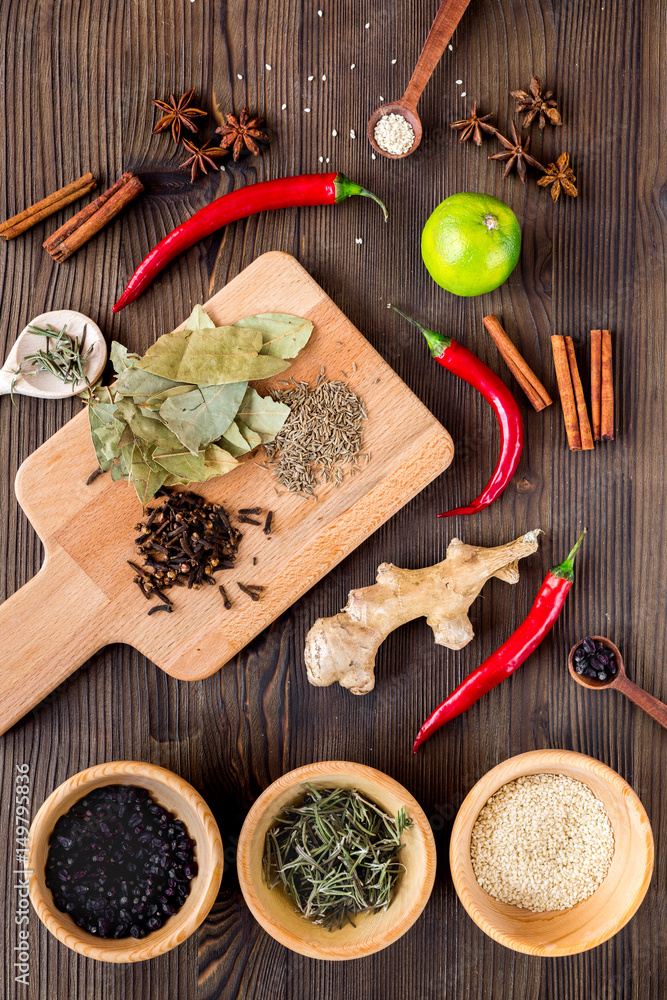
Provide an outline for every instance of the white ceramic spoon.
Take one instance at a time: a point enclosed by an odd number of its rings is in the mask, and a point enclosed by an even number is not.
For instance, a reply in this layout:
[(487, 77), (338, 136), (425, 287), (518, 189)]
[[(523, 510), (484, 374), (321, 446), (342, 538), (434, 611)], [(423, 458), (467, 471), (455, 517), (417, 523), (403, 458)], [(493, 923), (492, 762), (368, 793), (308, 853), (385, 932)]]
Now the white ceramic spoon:
[[(99, 378), (107, 361), (107, 348), (102, 332), (94, 322), (79, 312), (65, 309), (46, 312), (34, 318), (17, 339), (0, 371), (0, 395), (10, 393), (15, 371), (28, 355), (46, 347), (44, 338), (29, 332), (30, 325), (44, 328), (49, 325), (60, 331), (65, 324), (67, 334), (81, 338), (85, 324), (86, 335), (84, 347), (84, 355), (92, 346), (92, 351), (83, 367), (91, 386)], [(85, 385), (83, 381), (65, 384), (48, 372), (41, 371), (34, 375), (19, 376), (14, 386), (14, 393), (49, 399), (67, 398), (81, 391)], [(26, 372), (33, 367), (31, 362), (25, 362)]]

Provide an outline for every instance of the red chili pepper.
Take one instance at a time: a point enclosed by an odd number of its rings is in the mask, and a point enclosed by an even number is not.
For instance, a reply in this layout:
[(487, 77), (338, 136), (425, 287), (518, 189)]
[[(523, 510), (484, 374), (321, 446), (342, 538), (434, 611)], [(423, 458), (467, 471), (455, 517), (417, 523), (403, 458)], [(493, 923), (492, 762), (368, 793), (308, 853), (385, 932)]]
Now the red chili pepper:
[(550, 571), (545, 580), (526, 619), (504, 643), (463, 681), (446, 700), (441, 703), (422, 725), (413, 745), (413, 752), (440, 727), (464, 712), (518, 668), (539, 645), (551, 629), (560, 614), (566, 597), (573, 584), (574, 576), (574, 559), (586, 533), (584, 529), (574, 547), (564, 562)]
[(508, 388), (485, 364), (466, 348), (455, 341), (423, 326), (394, 307), (393, 308), (402, 316), (421, 330), (427, 340), (432, 356), (444, 367), (475, 387), (492, 406), (500, 427), (501, 435), (501, 447), (499, 459), (493, 474), (482, 493), (468, 505), (439, 514), (438, 517), (450, 517), (455, 515), (475, 513), (489, 505), (503, 492), (517, 469), (523, 447), (523, 423), (517, 402)]
[(374, 194), (339, 173), (301, 175), (256, 183), (232, 192), (217, 199), (197, 212), (189, 219), (177, 227), (157, 244), (137, 267), (121, 297), (113, 307), (113, 313), (118, 312), (139, 296), (158, 273), (180, 253), (228, 223), (270, 209), (335, 204), (353, 195), (369, 196), (382, 207), (386, 222), (388, 215), (385, 205)]

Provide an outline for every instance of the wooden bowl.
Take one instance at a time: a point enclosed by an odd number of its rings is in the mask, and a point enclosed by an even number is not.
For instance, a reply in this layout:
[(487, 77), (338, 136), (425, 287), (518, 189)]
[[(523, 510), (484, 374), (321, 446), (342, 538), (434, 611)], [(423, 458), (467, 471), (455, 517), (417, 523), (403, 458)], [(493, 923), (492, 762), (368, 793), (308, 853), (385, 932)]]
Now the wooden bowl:
[[(42, 804), (31, 825), (29, 843), (30, 898), (39, 918), (50, 932), (69, 948), (89, 958), (107, 962), (126, 963), (151, 959), (176, 947), (192, 934), (204, 920), (217, 896), (223, 871), (223, 849), (218, 826), (207, 804), (193, 787), (173, 772), (149, 763), (134, 761), (117, 761), (94, 766), (76, 774), (59, 786)], [(94, 936), (77, 926), (71, 917), (55, 906), (51, 892), (45, 885), (45, 870), (50, 838), (57, 820), (79, 800), (95, 788), (112, 784), (135, 785), (147, 789), (154, 801), (171, 812), (186, 825), (189, 835), (196, 843), (194, 850), (199, 872), (190, 883), (190, 892), (181, 909), (160, 928), (143, 938), (105, 939)]]
[[(433, 888), (436, 866), (435, 842), (428, 820), (416, 800), (404, 787), (387, 775), (371, 767), (344, 761), (330, 761), (306, 765), (284, 775), (265, 790), (251, 807), (242, 828), (237, 849), (237, 866), (240, 885), (247, 904), (260, 925), (277, 941), (301, 955), (324, 960), (344, 960), (365, 957), (390, 945), (409, 929), (424, 909)], [(404, 832), (399, 856), (405, 870), (398, 879), (391, 904), (385, 912), (362, 914), (355, 918), (356, 928), (349, 925), (331, 932), (301, 916), (287, 895), (278, 887), (270, 889), (264, 879), (262, 861), (267, 830), (285, 807), (303, 797), (306, 781), (317, 788), (335, 787), (356, 788), (393, 816), (404, 805), (414, 824)]]
[[(556, 750), (538, 750), (512, 757), (489, 771), (469, 792), (456, 817), (450, 843), (450, 863), (455, 889), (465, 909), (478, 926), (493, 939), (514, 950), (537, 956), (560, 956), (576, 954), (597, 946), (617, 933), (633, 916), (646, 894), (653, 870), (654, 848), (651, 827), (643, 806), (631, 787), (614, 771), (595, 759), (572, 751)], [(497, 901), (480, 887), (474, 875), (470, 858), (471, 831), (482, 807), (501, 786), (519, 777), (538, 773), (562, 774), (581, 781), (603, 802), (613, 828), (615, 851), (608, 873), (599, 888), (587, 899), (566, 910), (536, 913)]]

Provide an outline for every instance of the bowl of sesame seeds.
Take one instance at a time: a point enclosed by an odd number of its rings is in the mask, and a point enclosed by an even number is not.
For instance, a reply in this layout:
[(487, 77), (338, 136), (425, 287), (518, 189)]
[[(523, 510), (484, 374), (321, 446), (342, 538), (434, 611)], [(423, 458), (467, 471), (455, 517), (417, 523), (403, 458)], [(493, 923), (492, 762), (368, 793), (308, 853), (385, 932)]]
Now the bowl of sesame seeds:
[(462, 905), (477, 925), (496, 941), (516, 951), (541, 956), (564, 956), (586, 951), (609, 939), (630, 920), (645, 896), (652, 875), (654, 856), (653, 836), (647, 814), (635, 792), (615, 771), (593, 758), (568, 750), (539, 750), (512, 757), (489, 771), (469, 792), (456, 817), (450, 843), (450, 864), (454, 885)]

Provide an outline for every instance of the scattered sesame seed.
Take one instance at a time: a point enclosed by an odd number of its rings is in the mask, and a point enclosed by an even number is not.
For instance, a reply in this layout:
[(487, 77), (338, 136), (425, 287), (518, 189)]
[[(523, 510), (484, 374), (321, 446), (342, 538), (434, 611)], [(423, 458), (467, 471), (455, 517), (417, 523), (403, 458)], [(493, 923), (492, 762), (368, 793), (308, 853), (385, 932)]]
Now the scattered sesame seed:
[(327, 157), (325, 162), (328, 163), (330, 162), (330, 157)]
[(357, 244), (361, 244), (363, 243), (363, 239), (359, 237), (358, 237), (354, 239)]
[(284, 102), (281, 107), (281, 110), (285, 110), (287, 107), (287, 106)]
[(449, 44), (448, 47), (449, 51), (453, 51), (453, 47), (452, 44)]
[(460, 85), (464, 82), (460, 79), (458, 79), (455, 81), (456, 85)]
[(466, 92), (462, 92), (460, 96), (462, 97), (466, 97)]
[(240, 74), (237, 74), (237, 76), (238, 80), (242, 80), (243, 78), (244, 77)]
[(326, 75), (322, 75), (322, 78), (321, 78), (323, 82), (325, 82), (327, 78)]
[(266, 63), (265, 66), (265, 67), (267, 71), (271, 71), (272, 68), (270, 64)]
[(384, 97), (380, 96), (379, 100), (381, 101), (379, 102), (384, 102)]
[(370, 27), (370, 23), (366, 23), (365, 25), (365, 29), (368, 29)]
[(332, 134), (333, 137), (336, 137), (338, 133), (337, 134), (337, 130), (333, 129), (331, 134)]
[(356, 139), (356, 134), (353, 128), (351, 131), (350, 129), (350, 138), (355, 139)]
[(324, 162), (324, 160), (323, 156), (319, 156), (319, 162), (322, 163)]
[(372, 153), (371, 156), (372, 159), (375, 160), (376, 160), (376, 154)]
[(397, 63), (397, 59), (395, 58), (391, 60), (391, 64), (394, 65)]
[(318, 17), (322, 17), (323, 15), (323, 14), (322, 10), (318, 10), (317, 13)]
[(304, 112), (306, 113), (310, 113), (311, 109), (309, 108), (304, 108)]
[(312, 75), (311, 75), (307, 78), (309, 82), (312, 82), (314, 80), (314, 76)]
[(355, 63), (351, 64), (350, 69), (354, 69), (355, 68), (355, 64), (353, 64)]

